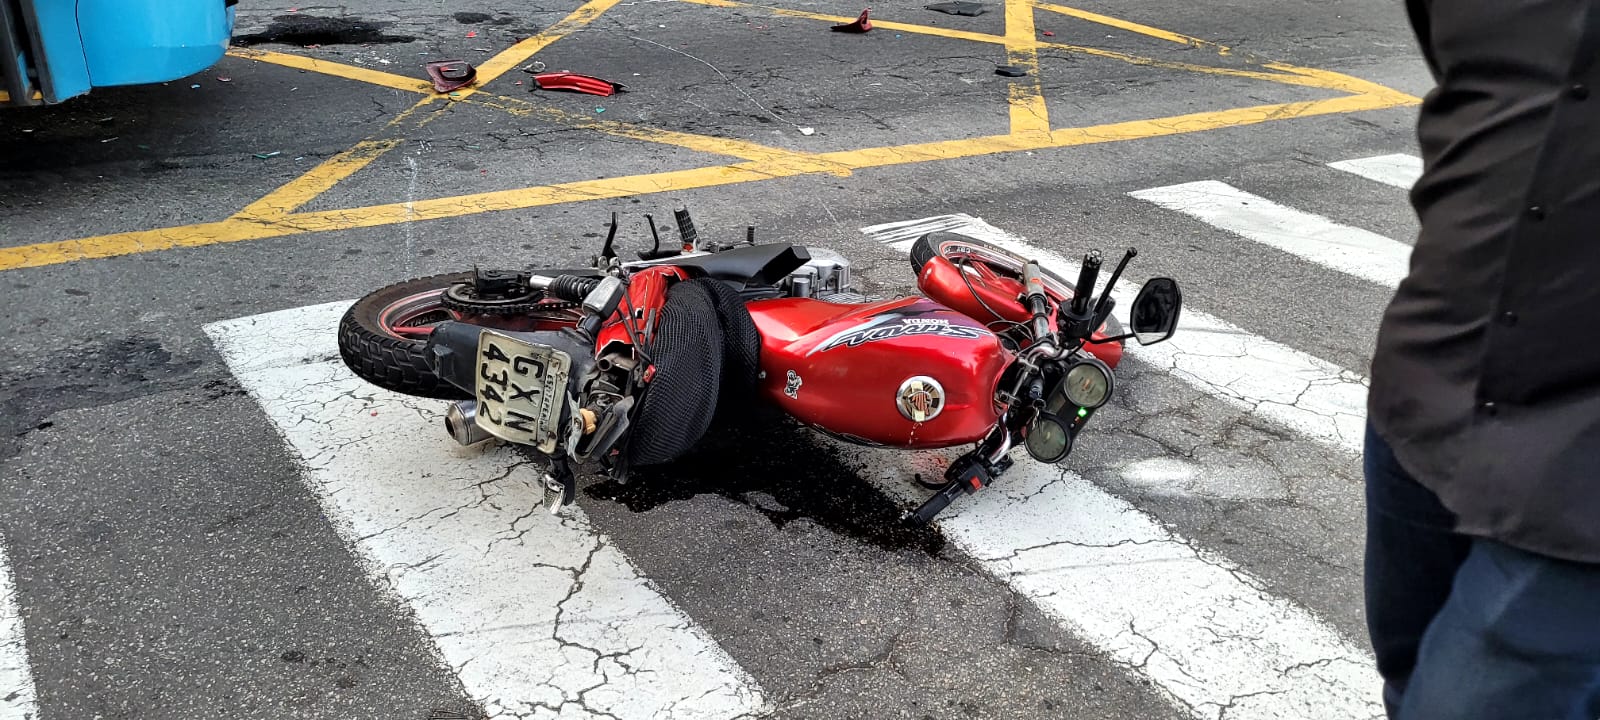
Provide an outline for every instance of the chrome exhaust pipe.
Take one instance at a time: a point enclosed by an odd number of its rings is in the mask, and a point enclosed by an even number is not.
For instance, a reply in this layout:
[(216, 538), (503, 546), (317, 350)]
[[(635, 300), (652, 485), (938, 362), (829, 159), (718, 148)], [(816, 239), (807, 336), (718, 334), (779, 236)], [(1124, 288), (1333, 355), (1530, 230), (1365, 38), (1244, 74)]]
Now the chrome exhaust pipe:
[(476, 423), (477, 403), (472, 400), (463, 400), (451, 404), (444, 418), (446, 428), (451, 437), (462, 446), (470, 446), (491, 438), (491, 434)]

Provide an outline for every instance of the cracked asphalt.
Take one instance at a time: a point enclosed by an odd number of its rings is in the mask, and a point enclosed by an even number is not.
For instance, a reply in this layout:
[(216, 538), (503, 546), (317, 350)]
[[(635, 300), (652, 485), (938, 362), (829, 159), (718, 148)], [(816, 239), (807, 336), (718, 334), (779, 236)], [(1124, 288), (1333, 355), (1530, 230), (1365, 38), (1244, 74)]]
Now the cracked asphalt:
[[(1, 269), (0, 534), (25, 635), (39, 718), (332, 718), (639, 717), (639, 700), (698, 671), (692, 695), (749, 700), (707, 678), (725, 670), (760, 688), (759, 716), (789, 718), (1251, 718), (1277, 689), (1193, 700), (1161, 665), (1190, 661), (1141, 618), (1100, 629), (1034, 583), (1076, 576), (1053, 559), (1133, 550), (1183, 557), (1324, 623), (1332, 637), (1365, 651), (1360, 578), (1363, 509), (1355, 418), (1332, 402), (1359, 390), (1386, 290), (1127, 196), (1138, 189), (1212, 179), (1408, 243), (1416, 227), (1403, 192), (1327, 168), (1328, 162), (1414, 151), (1413, 105), (1308, 115), (1187, 132), (1174, 116), (1327, 99), (1332, 90), (1184, 69), (1188, 64), (1252, 73), (1263, 59), (1334, 71), (1420, 97), (1430, 86), (1401, 7), (1358, 2), (1093, 2), (1071, 5), (1228, 46), (1229, 55), (1038, 9), (1038, 84), (1053, 129), (1086, 128), (1104, 143), (1007, 145), (931, 156), (940, 142), (1008, 133), (1007, 48), (961, 39), (960, 33), (1004, 34), (1006, 12), (950, 17), (904, 1), (871, 6), (878, 27), (864, 35), (837, 34), (804, 13), (854, 16), (861, 8), (834, 0), (773, 0), (769, 7), (657, 0), (618, 3), (527, 59), (626, 84), (612, 97), (531, 91), (531, 76), (514, 67), (475, 95), (403, 115), (424, 96), (405, 89), (242, 56), (167, 85), (103, 89), (58, 107), (0, 111), (0, 250), (98, 237), (125, 252)], [(877, 456), (841, 448), (774, 416), (717, 429), (694, 454), (622, 487), (589, 478), (579, 496), (582, 518), (553, 521), (538, 506), (534, 470), (517, 456), (455, 456), (418, 468), (405, 455), (444, 436), (431, 403), (400, 406), (280, 379), (314, 377), (327, 353), (272, 357), (277, 349), (329, 343), (316, 325), (285, 325), (243, 354), (225, 352), (213, 323), (356, 298), (386, 283), (481, 265), (579, 266), (599, 247), (612, 211), (622, 213), (621, 247), (646, 248), (645, 212), (661, 221), (687, 205), (705, 238), (800, 242), (844, 252), (866, 291), (881, 296), (915, 289), (904, 255), (861, 234), (870, 225), (964, 212), (1065, 257), (1138, 246), (1131, 273), (1178, 278), (1190, 307), (1238, 329), (1210, 346), (1157, 346), (1122, 367), (1113, 404), (1096, 414), (1056, 485), (1028, 486), (1034, 496), (1085, 486), (1150, 517), (1150, 535), (1023, 542), (985, 555), (983, 525), (912, 532), (893, 523), (914, 488)], [(423, 62), (457, 57), (478, 63), (563, 21), (577, 1), (505, 5), (427, 0), (359, 0), (336, 6), (241, 0), (235, 45), (421, 80)], [(324, 188), (260, 206), (290, 214), (247, 216), (241, 210), (374, 137), (391, 143)], [(1271, 393), (1256, 387), (1260, 367), (1297, 352), (1324, 363)], [(1315, 683), (1351, 661), (1334, 654), (1275, 663), (1278, 674)], [(521, 680), (521, 653), (576, 656), (562, 672)], [(473, 564), (428, 543), (440, 537), (482, 540)], [(632, 615), (573, 623), (621, 596)], [(1037, 521), (995, 516), (994, 536)], [(1151, 572), (1132, 560), (1093, 578)], [(894, 22), (934, 26), (954, 36), (895, 30)], [(1083, 585), (1083, 607), (1117, 604)], [(470, 656), (478, 636), (506, 657)], [(534, 547), (528, 537), (567, 537), (565, 546)], [(663, 713), (695, 713), (689, 695)]]

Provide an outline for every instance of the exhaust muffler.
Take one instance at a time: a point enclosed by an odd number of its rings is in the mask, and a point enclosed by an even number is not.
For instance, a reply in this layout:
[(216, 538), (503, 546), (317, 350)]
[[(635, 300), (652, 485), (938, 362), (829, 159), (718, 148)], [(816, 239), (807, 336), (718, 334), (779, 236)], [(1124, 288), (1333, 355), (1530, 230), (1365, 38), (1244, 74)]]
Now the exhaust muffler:
[(472, 400), (463, 400), (451, 404), (444, 418), (446, 428), (451, 437), (462, 446), (470, 446), (491, 438), (491, 434), (476, 423), (477, 403)]

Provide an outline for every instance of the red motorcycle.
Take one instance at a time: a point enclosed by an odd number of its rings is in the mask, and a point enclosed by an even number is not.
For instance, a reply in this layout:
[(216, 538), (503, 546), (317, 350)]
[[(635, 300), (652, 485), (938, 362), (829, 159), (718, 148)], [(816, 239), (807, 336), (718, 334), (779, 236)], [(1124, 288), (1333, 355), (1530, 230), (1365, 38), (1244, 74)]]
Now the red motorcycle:
[(552, 511), (574, 500), (577, 467), (590, 464), (622, 483), (632, 468), (668, 462), (692, 448), (719, 412), (737, 413), (740, 402), (767, 401), (807, 426), (849, 443), (910, 449), (974, 446), (952, 463), (931, 497), (907, 519), (924, 525), (960, 495), (984, 488), (1013, 463), (1008, 453), (1018, 443), (1039, 463), (1065, 460), (1085, 424), (1110, 398), (1126, 338), (1149, 344), (1169, 339), (1180, 317), (1181, 293), (1172, 278), (1148, 279), (1132, 304), (1129, 333), (1112, 316), (1112, 289), (1136, 251), (1127, 250), (1097, 300), (1094, 291), (1102, 263), (1098, 252), (1088, 253), (1074, 284), (990, 243), (951, 233), (924, 234), (909, 251), (922, 295), (871, 301), (852, 290), (850, 263), (835, 252), (786, 244), (754, 244), (752, 228), (744, 243), (701, 245), (686, 211), (676, 212), (682, 249), (645, 251), (626, 263), (613, 251), (617, 219), (593, 268), (532, 271), (484, 270), (411, 280), (374, 291), (350, 307), (338, 330), (342, 358), (359, 377), (386, 389), (417, 396), (458, 399), (445, 414), (447, 431), (465, 446), (495, 437), (531, 448), (549, 459), (546, 500)]

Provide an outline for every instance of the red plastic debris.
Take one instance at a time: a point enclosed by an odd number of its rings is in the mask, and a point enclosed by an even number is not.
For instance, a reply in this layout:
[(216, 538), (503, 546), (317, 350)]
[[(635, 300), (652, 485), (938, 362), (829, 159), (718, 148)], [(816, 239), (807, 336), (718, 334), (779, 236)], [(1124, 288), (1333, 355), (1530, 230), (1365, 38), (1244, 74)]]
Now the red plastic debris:
[(433, 82), (433, 86), (436, 91), (441, 93), (453, 91), (471, 84), (476, 78), (475, 68), (469, 63), (459, 60), (447, 60), (428, 63), (426, 67), (427, 72)]
[(465, 34), (467, 38), (473, 38), (477, 37), (477, 31), (469, 31)]
[(870, 8), (865, 8), (854, 22), (845, 24), (830, 26), (833, 31), (841, 32), (862, 33), (868, 32), (873, 28), (869, 18)]
[(625, 86), (598, 78), (567, 72), (535, 74), (533, 78), (539, 88), (549, 90), (567, 90), (599, 96), (609, 96), (616, 92), (626, 92)]
[(1049, 37), (1053, 37), (1054, 33), (1051, 31), (1046, 30), (1041, 32), (1043, 35)]

